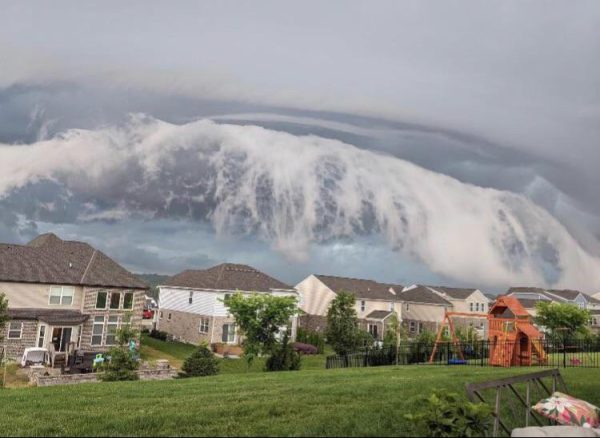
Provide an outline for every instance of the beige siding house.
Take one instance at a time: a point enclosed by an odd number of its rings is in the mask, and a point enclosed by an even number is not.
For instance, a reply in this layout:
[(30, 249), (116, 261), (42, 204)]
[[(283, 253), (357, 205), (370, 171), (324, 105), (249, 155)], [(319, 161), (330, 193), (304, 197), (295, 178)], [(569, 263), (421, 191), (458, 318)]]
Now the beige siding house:
[[(229, 315), (223, 301), (227, 295), (239, 292), (244, 294), (265, 293), (280, 296), (299, 296), (295, 289), (247, 265), (226, 263), (204, 270), (188, 270), (174, 276), (163, 285), (159, 286), (159, 303), (157, 328), (179, 341), (194, 344), (205, 342), (213, 346), (216, 350), (224, 345), (238, 346), (241, 340), (233, 317)], [(292, 337), (295, 337), (296, 318), (292, 319)], [(239, 349), (229, 349), (234, 355)]]
[(0, 244), (0, 292), (8, 298), (10, 319), (4, 334), (3, 346), (9, 359), (18, 359), (28, 347), (46, 348), (57, 353), (65, 353), (75, 350), (104, 352), (115, 343), (114, 333), (127, 319), (135, 327), (139, 327), (145, 294), (148, 288), (146, 284), (101, 252), (83, 242), (65, 241), (52, 234), (43, 234), (26, 245)]
[(490, 308), (490, 298), (484, 294), (481, 290), (472, 288), (456, 288), (441, 286), (426, 286), (431, 290), (437, 293), (452, 304), (452, 312), (465, 313), (475, 315), (472, 317), (458, 317), (454, 319), (455, 326), (466, 328), (471, 327), (475, 329), (480, 337), (486, 339), (488, 334), (487, 321), (487, 315)]

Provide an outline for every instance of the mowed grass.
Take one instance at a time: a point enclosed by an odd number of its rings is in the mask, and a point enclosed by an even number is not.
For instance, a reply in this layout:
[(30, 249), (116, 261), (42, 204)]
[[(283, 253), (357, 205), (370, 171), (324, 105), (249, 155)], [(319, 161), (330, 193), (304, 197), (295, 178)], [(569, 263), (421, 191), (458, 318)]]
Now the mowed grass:
[[(176, 368), (180, 368), (183, 362), (197, 347), (193, 345), (177, 342), (166, 342), (153, 338), (143, 333), (141, 341), (141, 356), (143, 360), (154, 361), (158, 359), (165, 359), (169, 360), (170, 364)], [(256, 358), (249, 368), (244, 359), (218, 359), (221, 374), (230, 374), (259, 372), (263, 372), (265, 362), (265, 358)], [(316, 355), (312, 356), (303, 356), (302, 361), (302, 370), (317, 370), (325, 368), (326, 355)]]
[[(0, 435), (151, 435), (260, 436), (265, 435), (350, 436), (405, 435), (410, 431), (403, 414), (420, 409), (414, 398), (437, 389), (447, 389), (465, 396), (464, 383), (486, 380), (535, 371), (527, 368), (510, 369), (432, 366), (406, 366), (269, 373), (226, 374), (212, 377), (153, 382), (104, 383), (69, 386), (0, 390)], [(599, 371), (594, 369), (561, 369), (571, 394), (600, 405)]]

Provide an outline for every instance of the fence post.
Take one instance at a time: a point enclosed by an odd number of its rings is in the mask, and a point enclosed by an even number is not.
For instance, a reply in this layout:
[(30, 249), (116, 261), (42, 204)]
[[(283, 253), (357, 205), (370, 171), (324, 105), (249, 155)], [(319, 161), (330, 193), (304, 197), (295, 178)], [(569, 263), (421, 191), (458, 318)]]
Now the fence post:
[(485, 340), (482, 340), (481, 343), (480, 353), (481, 361), (481, 365), (483, 368), (484, 364), (484, 352), (485, 354), (484, 345)]
[(564, 339), (563, 342), (563, 368), (566, 368), (566, 347), (567, 347), (566, 343), (566, 339)]

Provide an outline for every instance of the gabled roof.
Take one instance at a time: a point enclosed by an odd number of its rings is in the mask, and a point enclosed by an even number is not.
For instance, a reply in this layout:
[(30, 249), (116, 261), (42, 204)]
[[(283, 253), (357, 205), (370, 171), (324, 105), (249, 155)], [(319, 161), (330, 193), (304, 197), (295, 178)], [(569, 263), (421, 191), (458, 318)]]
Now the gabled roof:
[[(390, 290), (393, 285), (376, 282), (372, 280), (351, 278), (323, 275), (315, 275), (319, 280), (335, 293), (345, 292), (352, 293), (358, 298), (367, 299), (394, 300), (395, 296)], [(395, 286), (394, 289), (398, 288), (400, 291), (403, 286)]]
[(65, 241), (50, 233), (39, 236), (26, 245), (0, 244), (0, 281), (50, 284), (132, 288), (137, 289), (147, 289), (148, 285), (100, 251), (95, 249), (87, 243), (75, 241)]
[(292, 287), (259, 271), (251, 266), (239, 264), (226, 263), (202, 270), (186, 270), (172, 277), (165, 282), (165, 286), (185, 287), (199, 289), (229, 290), (233, 291), (237, 290), (251, 292), (268, 292), (274, 289), (294, 290)]
[(459, 288), (440, 286), (426, 286), (429, 288), (447, 295), (450, 298), (463, 300), (467, 298), (477, 291), (479, 289), (473, 288)]
[(516, 317), (529, 317), (529, 313), (527, 311), (516, 297), (510, 296), (500, 296), (497, 298), (495, 303), (490, 310), (489, 313), (493, 315), (497, 315), (503, 312), (507, 309), (511, 311)]
[(370, 319), (379, 320), (381, 321), (386, 319), (394, 313), (393, 311), (379, 310), (375, 310), (371, 312), (366, 316), (366, 319)]
[(509, 295), (515, 293), (536, 293), (544, 296), (552, 300), (562, 300), (570, 302), (574, 301), (580, 294), (589, 302), (597, 304), (600, 304), (600, 300), (597, 299), (589, 295), (577, 290), (563, 289), (546, 289), (534, 287), (511, 287), (507, 293)]
[(451, 306), (452, 304), (448, 301), (443, 298), (437, 293), (430, 289), (429, 287), (421, 285), (416, 285), (412, 287), (406, 288), (397, 294), (399, 300), (408, 302), (430, 304), (438, 305)]

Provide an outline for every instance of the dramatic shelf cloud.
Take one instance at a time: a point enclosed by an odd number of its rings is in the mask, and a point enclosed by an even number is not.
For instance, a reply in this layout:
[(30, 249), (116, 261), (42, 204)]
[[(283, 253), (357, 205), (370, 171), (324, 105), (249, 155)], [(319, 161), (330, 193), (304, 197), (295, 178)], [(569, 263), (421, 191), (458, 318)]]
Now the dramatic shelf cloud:
[(87, 2), (85, 6), (65, 0), (32, 8), (17, 2), (4, 5), (0, 22), (0, 242), (23, 242), (41, 231), (56, 231), (70, 238), (89, 240), (134, 270), (166, 273), (228, 261), (253, 264), (293, 284), (312, 271), (406, 283), (416, 282), (485, 287), (498, 292), (518, 283), (578, 288), (594, 293), (599, 289), (600, 227), (600, 8), (597, 2), (462, 2), (461, 7), (421, 1), (383, 1), (376, 7), (364, 2), (303, 2), (296, 5), (266, 0), (244, 4), (182, 2), (178, 4), (138, 2)]

